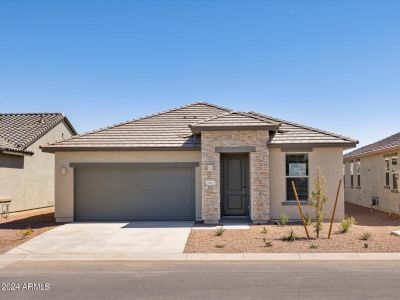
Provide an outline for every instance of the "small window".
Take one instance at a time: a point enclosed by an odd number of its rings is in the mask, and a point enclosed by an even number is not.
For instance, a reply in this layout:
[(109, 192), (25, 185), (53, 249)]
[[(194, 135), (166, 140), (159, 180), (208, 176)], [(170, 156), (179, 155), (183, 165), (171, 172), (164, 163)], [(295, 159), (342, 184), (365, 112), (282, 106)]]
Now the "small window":
[(356, 169), (357, 181), (357, 186), (360, 187), (361, 187), (361, 175), (360, 177), (361, 169), (361, 164), (360, 159), (357, 159)]
[(346, 177), (345, 175), (346, 169), (346, 165), (347, 164), (343, 163), (343, 187), (346, 187), (346, 179), (345, 181)]
[(354, 163), (352, 160), (350, 163), (350, 186), (353, 187), (354, 185)]
[(293, 191), (291, 182), (294, 181), (298, 195), (300, 201), (308, 201), (308, 177), (309, 173), (308, 158), (308, 154), (286, 154), (286, 178), (287, 200), (292, 201), (296, 200)]
[(390, 187), (390, 158), (388, 157), (386, 158), (385, 159), (385, 185), (386, 187)]
[(398, 190), (398, 181), (399, 175), (397, 171), (397, 158), (397, 154), (395, 154), (396, 156), (392, 156), (391, 160), (391, 164), (392, 168), (391, 167), (392, 179), (392, 189), (394, 190)]

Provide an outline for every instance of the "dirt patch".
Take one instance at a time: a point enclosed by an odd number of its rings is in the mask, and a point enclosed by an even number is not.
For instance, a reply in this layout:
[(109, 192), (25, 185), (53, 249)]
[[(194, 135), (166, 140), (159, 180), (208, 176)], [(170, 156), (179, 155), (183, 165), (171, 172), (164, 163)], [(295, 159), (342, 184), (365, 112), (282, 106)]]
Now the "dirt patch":
[[(61, 225), (61, 223), (56, 223), (54, 217), (54, 209), (50, 208), (36, 211), (19, 213), (10, 216), (6, 219), (1, 218), (0, 222), (0, 254), (2, 254), (42, 233), (47, 231), (57, 226)], [(29, 227), (33, 231), (27, 230)]]
[[(251, 226), (249, 230), (225, 230), (222, 236), (215, 236), (215, 230), (192, 230), (189, 237), (185, 248), (185, 252), (190, 253), (197, 252), (220, 253), (240, 253), (244, 252), (255, 253), (272, 253), (281, 252), (285, 253), (324, 252), (335, 252), (339, 253), (356, 252), (400, 252), (400, 237), (390, 235), (391, 230), (400, 230), (400, 219), (398, 215), (391, 215), (377, 211), (372, 211), (363, 207), (346, 203), (346, 215), (355, 217), (357, 221), (357, 225), (353, 225), (348, 233), (340, 233), (338, 229), (339, 223), (334, 223), (331, 239), (327, 239), (329, 227), (329, 223), (325, 223), (323, 229), (320, 239), (313, 239), (307, 240), (305, 231), (302, 225), (291, 225), (279, 226), (275, 225), (257, 226)], [(296, 238), (294, 242), (284, 241), (283, 238), (288, 236), (293, 231)], [(364, 232), (370, 232), (371, 238), (366, 241), (359, 239)], [(312, 226), (307, 226), (311, 236), (315, 236)], [(369, 244), (367, 249), (364, 244)], [(265, 226), (266, 234), (264, 231)]]

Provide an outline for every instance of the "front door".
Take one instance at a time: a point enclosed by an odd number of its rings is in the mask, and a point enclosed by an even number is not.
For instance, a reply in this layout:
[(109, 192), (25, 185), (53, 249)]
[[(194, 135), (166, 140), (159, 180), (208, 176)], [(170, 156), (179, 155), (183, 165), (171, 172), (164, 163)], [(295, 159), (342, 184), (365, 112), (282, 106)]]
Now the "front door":
[(246, 216), (248, 211), (248, 186), (247, 182), (248, 162), (248, 154), (224, 154), (222, 161), (222, 166), (223, 170), (222, 175), (222, 196), (223, 202), (222, 206), (223, 210), (223, 215), (228, 216)]

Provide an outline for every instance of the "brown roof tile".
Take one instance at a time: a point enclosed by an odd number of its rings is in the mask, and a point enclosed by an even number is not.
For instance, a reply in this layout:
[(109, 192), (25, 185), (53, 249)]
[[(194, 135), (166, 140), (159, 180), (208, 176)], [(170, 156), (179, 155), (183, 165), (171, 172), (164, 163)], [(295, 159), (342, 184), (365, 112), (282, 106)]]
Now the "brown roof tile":
[(400, 147), (400, 132), (383, 139), (371, 144), (362, 147), (351, 152), (346, 154), (343, 158), (349, 158), (358, 156), (362, 156), (368, 154), (380, 151), (387, 150), (395, 148)]
[(72, 126), (62, 113), (5, 113), (0, 115), (0, 151), (2, 152), (6, 151), (10, 152), (26, 154), (34, 154), (27, 149), (29, 146), (54, 127), (65, 119), (72, 132), (76, 134), (76, 133)]
[(258, 114), (238, 112), (211, 104), (202, 102), (198, 102), (167, 111), (122, 123), (80, 135), (64, 141), (43, 147), (45, 151), (52, 152), (66, 150), (133, 150), (153, 148), (168, 149), (199, 149), (201, 144), (200, 137), (192, 132), (190, 128), (203, 127), (233, 127), (237, 128), (249, 126), (249, 127), (266, 126), (272, 130), (280, 129), (272, 140), (272, 144), (315, 142), (352, 145), (357, 141), (337, 135)]

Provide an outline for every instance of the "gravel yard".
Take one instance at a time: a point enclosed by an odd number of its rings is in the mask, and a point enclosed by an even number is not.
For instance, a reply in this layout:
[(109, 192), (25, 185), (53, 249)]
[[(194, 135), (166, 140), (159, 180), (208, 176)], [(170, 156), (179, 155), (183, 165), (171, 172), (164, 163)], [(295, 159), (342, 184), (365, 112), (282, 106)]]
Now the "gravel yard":
[[(329, 227), (329, 223), (325, 223), (321, 235), (321, 239), (313, 239), (307, 240), (305, 231), (302, 225), (290, 225), (280, 226), (276, 225), (256, 226), (252, 226), (247, 230), (228, 229), (220, 236), (215, 236), (215, 230), (192, 230), (188, 239), (185, 249), (186, 253), (200, 252), (217, 253), (238, 253), (247, 252), (251, 253), (262, 252), (268, 253), (281, 252), (287, 253), (308, 252), (400, 252), (400, 237), (396, 236), (390, 235), (391, 230), (400, 230), (400, 219), (398, 215), (391, 215), (381, 212), (375, 210), (371, 212), (368, 208), (361, 207), (353, 204), (346, 203), (346, 215), (354, 217), (357, 221), (357, 225), (353, 225), (347, 233), (340, 233), (338, 228), (339, 224), (334, 222), (331, 239), (327, 239)], [(292, 230), (297, 238), (293, 241), (283, 241), (283, 237), (288, 236)], [(360, 237), (364, 232), (369, 232), (372, 236), (367, 240), (361, 240)], [(315, 236), (312, 226), (307, 226), (311, 237)]]
[[(0, 255), (38, 235), (60, 225), (60, 223), (55, 223), (54, 218), (54, 208), (47, 208), (38, 210), (18, 213), (11, 215), (6, 219), (0, 217)], [(33, 231), (27, 230), (29, 227)]]

